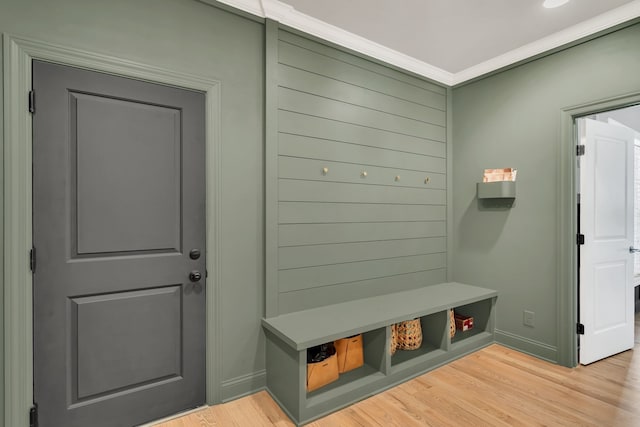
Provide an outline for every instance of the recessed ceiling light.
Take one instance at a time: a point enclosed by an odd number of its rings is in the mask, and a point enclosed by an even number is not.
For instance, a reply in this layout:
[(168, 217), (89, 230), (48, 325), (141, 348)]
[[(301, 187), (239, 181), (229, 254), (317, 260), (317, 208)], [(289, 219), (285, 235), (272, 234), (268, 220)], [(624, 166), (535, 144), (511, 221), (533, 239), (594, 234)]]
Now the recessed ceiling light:
[(569, 2), (569, 0), (545, 0), (543, 4), (544, 7), (547, 8), (555, 8), (563, 5)]

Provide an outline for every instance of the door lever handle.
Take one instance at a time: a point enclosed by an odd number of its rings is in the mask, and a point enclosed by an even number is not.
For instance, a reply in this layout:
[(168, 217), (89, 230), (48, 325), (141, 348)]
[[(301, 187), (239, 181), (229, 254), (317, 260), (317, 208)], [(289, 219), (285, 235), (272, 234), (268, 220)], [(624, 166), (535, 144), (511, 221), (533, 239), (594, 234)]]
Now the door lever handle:
[(629, 252), (632, 253), (636, 253), (640, 252), (640, 249), (636, 248), (635, 248), (632, 246), (629, 247)]

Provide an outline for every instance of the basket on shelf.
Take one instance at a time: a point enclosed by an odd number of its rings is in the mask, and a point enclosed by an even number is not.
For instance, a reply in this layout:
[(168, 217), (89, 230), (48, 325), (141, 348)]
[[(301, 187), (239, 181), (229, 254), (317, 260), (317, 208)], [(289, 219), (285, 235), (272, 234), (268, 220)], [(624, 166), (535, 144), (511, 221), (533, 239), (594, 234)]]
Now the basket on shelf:
[(423, 339), (420, 319), (418, 318), (413, 320), (403, 321), (396, 324), (397, 332), (397, 349), (402, 350), (414, 350), (420, 348)]
[(473, 329), (474, 323), (473, 318), (474, 317), (456, 313), (454, 317), (455, 317), (456, 328), (461, 331), (466, 331), (472, 329)]
[(454, 311), (453, 309), (450, 309), (450, 336), (452, 339), (455, 335), (456, 331), (456, 325)]
[(390, 350), (390, 355), (394, 355), (396, 352), (398, 347), (397, 336), (397, 326), (396, 324), (392, 324), (390, 328), (391, 328), (391, 334), (390, 345), (389, 352)]
[(307, 349), (307, 391), (310, 392), (320, 388), (338, 379), (339, 377), (338, 358), (333, 342)]
[(364, 365), (363, 342), (363, 337), (361, 333), (357, 335), (340, 339), (334, 342), (337, 354), (339, 373), (347, 372), (360, 367)]

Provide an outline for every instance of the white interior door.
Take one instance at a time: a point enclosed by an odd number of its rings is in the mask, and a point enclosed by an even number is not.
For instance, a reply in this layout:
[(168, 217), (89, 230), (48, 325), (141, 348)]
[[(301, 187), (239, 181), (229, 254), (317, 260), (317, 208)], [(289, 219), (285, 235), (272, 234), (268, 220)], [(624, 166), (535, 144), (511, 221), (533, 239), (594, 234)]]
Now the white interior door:
[(580, 321), (584, 326), (585, 332), (580, 341), (580, 364), (588, 364), (634, 347), (633, 257), (631, 250), (634, 235), (633, 220), (634, 207), (633, 186), (633, 154), (634, 132), (621, 126), (585, 119), (585, 140), (586, 150), (580, 166), (581, 220), (581, 232), (585, 237), (585, 244), (581, 247), (580, 286)]

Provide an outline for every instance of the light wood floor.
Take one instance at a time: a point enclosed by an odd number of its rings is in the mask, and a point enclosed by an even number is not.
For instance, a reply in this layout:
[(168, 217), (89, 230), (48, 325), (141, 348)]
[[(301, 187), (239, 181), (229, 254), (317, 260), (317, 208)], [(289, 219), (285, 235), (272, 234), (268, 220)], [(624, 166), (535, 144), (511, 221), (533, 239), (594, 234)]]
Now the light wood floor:
[[(541, 426), (640, 426), (640, 342), (633, 351), (628, 351), (590, 365), (571, 369), (558, 366), (498, 345), (488, 347), (312, 423), (309, 427), (376, 426)], [(293, 426), (291, 422), (265, 391), (232, 402), (207, 408), (173, 420), (155, 425), (158, 427), (187, 427), (234, 426), (242, 427), (277, 426)], [(636, 317), (636, 331), (640, 333), (640, 317)]]

